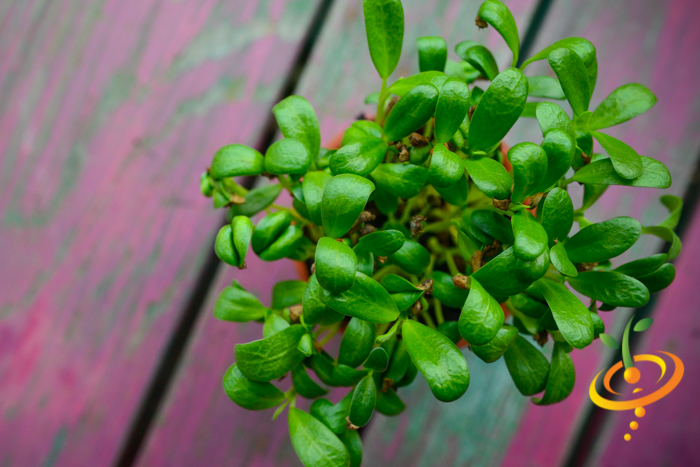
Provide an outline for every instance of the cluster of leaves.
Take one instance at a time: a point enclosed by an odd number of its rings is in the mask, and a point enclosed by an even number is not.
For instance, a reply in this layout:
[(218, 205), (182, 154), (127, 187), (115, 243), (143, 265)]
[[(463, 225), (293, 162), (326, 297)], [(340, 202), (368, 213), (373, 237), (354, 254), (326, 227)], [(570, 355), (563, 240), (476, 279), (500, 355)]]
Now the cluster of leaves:
[[(586, 347), (605, 330), (597, 311), (640, 306), (674, 279), (672, 260), (680, 251), (680, 243), (674, 231), (682, 203), (674, 196), (660, 198), (672, 214), (658, 226), (643, 227), (633, 218), (623, 216), (593, 224), (584, 214), (610, 185), (662, 188), (670, 186), (670, 173), (660, 162), (637, 154), (630, 146), (600, 131), (644, 113), (657, 101), (643, 85), (629, 84), (616, 89), (592, 112), (588, 107), (598, 71), (594, 46), (583, 38), (566, 38), (535, 54), (518, 67), (519, 35), (512, 15), (500, 0), (486, 0), (479, 10), (477, 25), (495, 27), (512, 52), (512, 66), (500, 71), (489, 49), (473, 41), (460, 42), (455, 49), (462, 62), (447, 60), (447, 43), (437, 36), (418, 39), (420, 73), (386, 85), (399, 60), (403, 39), (403, 10), (399, 0), (363, 0), (369, 52), (382, 80), (381, 91), (367, 97), (377, 108), (376, 118), (356, 121), (346, 130), (339, 150), (321, 149), (318, 120), (311, 105), (300, 95), (284, 99), (272, 109), (284, 138), (271, 145), (264, 156), (250, 147), (234, 144), (220, 149), (201, 181), (202, 193), (213, 197), (215, 207), (228, 207), (230, 224), (220, 229), (214, 250), (224, 262), (244, 269), (248, 245), (264, 261), (292, 258), (312, 265), (309, 281), (283, 281), (273, 287), (272, 307), (266, 307), (236, 282), (222, 291), (213, 311), (217, 318), (234, 322), (262, 321), (262, 339), (235, 347), (235, 362), (224, 375), (223, 387), (234, 402), (250, 410), (290, 407), (288, 417), (292, 443), (305, 466), (360, 465), (361, 444), (356, 430), (367, 423), (375, 410), (392, 417), (405, 409), (397, 393), (421, 372), (436, 398), (447, 403), (463, 396), (471, 381), (466, 361), (456, 344), (466, 341), (473, 353), (488, 364), (503, 359), (519, 391), (541, 405), (562, 401), (573, 389), (575, 374), (569, 351)], [(657, 235), (671, 243), (670, 251), (614, 267), (610, 260), (628, 250), (643, 234)], [(519, 118), (535, 118), (544, 134), (541, 145), (523, 141), (507, 151), (500, 141)], [(232, 177), (263, 174), (280, 182), (246, 191)], [(531, 62), (547, 59), (555, 76), (526, 76), (522, 73)], [(326, 386), (352, 388), (337, 405), (322, 397), (327, 392)], [(576, 181), (585, 187), (581, 206), (576, 210), (566, 187)], [(324, 348), (338, 330), (344, 331), (337, 357)], [(293, 196), (293, 208), (273, 204), (283, 189)], [(554, 345), (550, 360), (531, 342), (543, 344), (551, 335)], [(291, 385), (285, 393), (271, 383), (291, 372)], [(295, 407), (298, 396), (315, 399), (308, 413)], [(573, 118), (551, 100), (568, 100)], [(588, 308), (565, 285), (592, 299)], [(594, 138), (606, 153), (593, 153)], [(265, 212), (254, 227), (250, 217)], [(574, 221), (581, 229), (569, 237)], [(485, 91), (472, 83), (489, 83)], [(528, 103), (528, 96), (546, 100)]]

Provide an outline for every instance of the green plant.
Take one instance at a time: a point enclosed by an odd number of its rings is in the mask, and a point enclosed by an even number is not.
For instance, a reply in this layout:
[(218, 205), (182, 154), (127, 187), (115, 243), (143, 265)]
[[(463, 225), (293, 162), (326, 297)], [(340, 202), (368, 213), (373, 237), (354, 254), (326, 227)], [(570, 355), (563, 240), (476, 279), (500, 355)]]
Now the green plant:
[[(215, 251), (223, 261), (244, 269), (248, 245), (264, 261), (290, 258), (312, 264), (310, 281), (285, 281), (273, 286), (271, 307), (266, 307), (236, 282), (222, 291), (213, 311), (217, 318), (237, 322), (262, 321), (263, 339), (235, 346), (235, 362), (224, 375), (223, 386), (232, 400), (244, 408), (255, 410), (277, 407), (275, 418), (289, 405), (288, 422), (293, 445), (305, 466), (360, 465), (362, 448), (356, 429), (368, 423), (374, 410), (392, 417), (405, 409), (398, 392), (421, 372), (436, 398), (447, 403), (463, 396), (470, 383), (469, 369), (456, 344), (463, 338), (477, 357), (491, 364), (502, 357), (519, 391), (541, 405), (563, 401), (574, 387), (574, 367), (568, 352), (586, 347), (605, 330), (597, 310), (643, 306), (651, 294), (669, 286), (676, 272), (670, 262), (681, 250), (675, 233), (682, 202), (672, 195), (660, 198), (672, 214), (658, 226), (642, 227), (636, 219), (622, 216), (595, 224), (584, 216), (610, 185), (667, 188), (672, 182), (665, 166), (600, 131), (633, 118), (653, 106), (657, 98), (641, 84), (627, 84), (614, 91), (592, 112), (588, 106), (597, 75), (596, 49), (584, 38), (566, 38), (528, 58), (518, 69), (518, 31), (509, 10), (499, 0), (488, 0), (480, 7), (477, 25), (495, 27), (512, 51), (512, 67), (500, 71), (489, 49), (470, 40), (455, 46), (461, 62), (447, 60), (447, 45), (441, 37), (418, 39), (420, 73), (386, 85), (399, 60), (403, 38), (403, 10), (399, 0), (363, 0), (370, 55), (382, 80), (381, 90), (366, 99), (377, 105), (376, 120), (357, 120), (345, 132), (340, 149), (321, 149), (318, 121), (311, 105), (300, 95), (284, 99), (272, 109), (285, 139), (273, 143), (264, 156), (246, 145), (228, 145), (216, 153), (210, 168), (201, 178), (202, 192), (213, 199), (215, 207), (229, 207), (229, 223), (217, 235)], [(613, 267), (611, 260), (629, 249), (643, 234), (655, 235), (671, 243), (669, 252)], [(544, 136), (541, 145), (525, 142), (506, 150), (501, 140), (519, 118), (536, 118)], [(246, 191), (232, 177), (263, 174), (280, 182)], [(556, 76), (526, 76), (522, 73), (531, 62), (547, 59)], [(328, 392), (309, 373), (328, 386), (352, 388), (337, 405), (321, 397)], [(566, 188), (575, 181), (585, 187), (581, 206), (576, 209)], [(343, 335), (336, 358), (323, 347), (342, 329)], [(527, 102), (528, 97), (569, 101), (574, 118), (552, 101)], [(292, 208), (272, 204), (283, 189), (293, 196)], [(550, 362), (531, 341), (544, 345), (550, 335), (554, 343)], [(298, 396), (315, 400), (307, 413), (295, 407)], [(283, 392), (271, 382), (290, 373), (287, 392)], [(592, 300), (587, 308), (565, 284)], [(267, 214), (254, 227), (249, 217), (263, 211)], [(476, 80), (491, 81), (486, 90), (470, 85)], [(608, 155), (592, 152), (594, 138)], [(569, 236), (575, 221), (581, 230)]]

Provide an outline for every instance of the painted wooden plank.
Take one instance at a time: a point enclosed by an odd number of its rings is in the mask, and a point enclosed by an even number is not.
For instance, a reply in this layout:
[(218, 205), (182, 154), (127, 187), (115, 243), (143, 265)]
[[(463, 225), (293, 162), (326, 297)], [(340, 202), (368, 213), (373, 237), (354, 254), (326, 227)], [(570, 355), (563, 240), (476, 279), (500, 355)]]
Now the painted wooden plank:
[(0, 90), (0, 152), (3, 156), (0, 172), (0, 243), (2, 251), (0, 309), (0, 465), (111, 465), (211, 246), (212, 235), (220, 218), (198, 192), (198, 176), (219, 146), (232, 140), (255, 144), (319, 2), (277, 0), (267, 2), (192, 0), (21, 1), (0, 1)]
[[(637, 354), (650, 353), (655, 354), (659, 351), (671, 352), (681, 359), (685, 368), (683, 379), (674, 391), (659, 401), (646, 407), (644, 418), (638, 418), (630, 411), (608, 413), (606, 419), (607, 425), (600, 433), (587, 465), (596, 466), (635, 465), (694, 465), (700, 457), (700, 405), (697, 401), (697, 389), (700, 385), (700, 320), (700, 306), (696, 297), (700, 272), (697, 259), (700, 255), (700, 205), (695, 210), (692, 223), (685, 237), (683, 254), (676, 263), (677, 273), (675, 282), (663, 292), (653, 314), (654, 322), (651, 328), (635, 338), (644, 340), (644, 344), (638, 347)], [(648, 373), (640, 366), (644, 391), (652, 391), (658, 375), (652, 367)], [(639, 426), (636, 431), (629, 429), (629, 423), (636, 420)], [(625, 400), (632, 399), (630, 391), (624, 391)], [(622, 436), (629, 433), (632, 438), (627, 443)]]
[[(665, 163), (672, 173), (673, 186), (665, 191), (611, 186), (594, 210), (590, 210), (590, 218), (597, 221), (620, 215), (632, 215), (649, 226), (665, 218), (666, 212), (657, 200), (663, 193), (683, 195), (693, 172), (700, 149), (700, 137), (696, 130), (700, 124), (700, 111), (698, 107), (697, 75), (700, 70), (700, 58), (692, 51), (699, 38), (694, 25), (700, 17), (700, 5), (691, 0), (655, 1), (620, 1), (616, 2), (564, 0), (555, 3), (542, 28), (543, 32), (534, 48), (538, 50), (564, 37), (577, 36), (588, 38), (598, 47), (599, 78), (591, 105), (596, 105), (618, 86), (630, 82), (639, 82), (650, 88), (658, 97), (657, 105), (644, 115), (632, 121), (610, 129), (609, 133), (633, 146), (639, 153), (653, 157)], [(599, 342), (582, 351), (574, 352), (573, 356), (577, 371), (577, 382), (573, 393), (565, 402), (549, 407), (529, 407), (509, 448), (503, 465), (558, 465), (566, 459), (584, 414), (592, 407), (587, 394), (587, 386), (593, 377), (610, 360), (610, 352)], [(631, 312), (628, 308), (602, 314), (610, 333), (618, 335)], [(644, 238), (624, 257), (639, 258), (659, 250), (659, 243), (650, 238)]]
[[(298, 465), (296, 458), (288, 455), (292, 446), (280, 436), (287, 437), (284, 417), (276, 422), (269, 421), (270, 411), (251, 413), (236, 407), (221, 390), (220, 377), (233, 359), (234, 344), (258, 338), (260, 332), (254, 325), (240, 329), (238, 325), (216, 321), (210, 314), (211, 304), (207, 315), (199, 325), (177, 379), (139, 461), (140, 466), (164, 464), (186, 465), (195, 463), (217, 465), (224, 461), (237, 465)], [(373, 112), (372, 107), (363, 105), (365, 95), (379, 89), (381, 83), (372, 65), (366, 43), (361, 2), (338, 0), (334, 4), (297, 91), (311, 102), (320, 118), (323, 140), (326, 144), (350, 123), (360, 111)], [(446, 36), (450, 49), (461, 40), (472, 39), (481, 41), (495, 51), (498, 61), (505, 65), (509, 53), (502, 40), (493, 30), (479, 31), (473, 24), (480, 3), (454, 0), (430, 2), (404, 0), (406, 27), (403, 57), (393, 77), (417, 73), (416, 37), (438, 34)], [(431, 426), (434, 432), (451, 437), (449, 451), (440, 456), (450, 465), (462, 465), (465, 460), (501, 459), (501, 444), (491, 444), (488, 453), (477, 451), (475, 443), (515, 430), (524, 403), (511, 384), (505, 368), (482, 365), (470, 358), (470, 364), (479, 370), (479, 382), (473, 377), (471, 392), (492, 398), (490, 407), (498, 414), (483, 433), (471, 427), (467, 435), (456, 437), (450, 425), (435, 417)], [(396, 447), (407, 431), (411, 435), (426, 435), (415, 422), (431, 414), (452, 415), (451, 422), (461, 413), (454, 406), (439, 403), (428, 393), (426, 384), (420, 383), (405, 393), (409, 407), (403, 416), (403, 428), (385, 424), (395, 423), (400, 419), (388, 420), (377, 414), (364, 433), (365, 465), (388, 462), (413, 464), (410, 456), (401, 457)], [(210, 303), (233, 277), (243, 280), (254, 274), (265, 277), (282, 273), (279, 268), (291, 268), (291, 265), (268, 265), (264, 269), (254, 273), (252, 267), (245, 273), (230, 271), (221, 276), (211, 291)], [(508, 3), (524, 32), (536, 2), (526, 0)], [(483, 399), (463, 398), (466, 410), (484, 417)], [(422, 452), (421, 465), (436, 465), (431, 457), (442, 446), (435, 444)], [(264, 298), (274, 283), (270, 278), (266, 290), (255, 288)], [(385, 452), (395, 452), (396, 456), (388, 460), (384, 458)], [(336, 402), (343, 395), (341, 390), (330, 398)], [(196, 442), (189, 442), (196, 432)], [(253, 442), (246, 437), (253, 432)], [(234, 456), (240, 450), (242, 457)]]

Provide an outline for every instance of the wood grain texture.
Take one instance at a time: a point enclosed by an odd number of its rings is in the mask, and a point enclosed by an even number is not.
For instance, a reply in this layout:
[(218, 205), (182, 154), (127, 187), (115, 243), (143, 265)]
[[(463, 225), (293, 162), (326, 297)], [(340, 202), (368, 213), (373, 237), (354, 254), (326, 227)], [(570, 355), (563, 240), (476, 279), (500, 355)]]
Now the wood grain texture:
[(207, 254), (220, 216), (198, 192), (198, 177), (218, 147), (233, 140), (254, 145), (303, 38), (318, 2), (277, 0), (264, 2), (197, 0), (159, 0), (47, 1), (0, 1), (0, 150), (3, 156), (0, 172), (0, 245), (2, 250), (0, 308), (0, 465), (111, 465)]
[[(596, 207), (588, 212), (591, 220), (598, 221), (621, 215), (631, 215), (646, 225), (652, 225), (664, 218), (668, 212), (657, 200), (663, 193), (683, 196), (694, 169), (700, 149), (700, 136), (697, 131), (700, 120), (700, 110), (697, 105), (700, 95), (697, 85), (697, 77), (700, 70), (700, 59), (694, 50), (700, 38), (695, 26), (700, 16), (700, 5), (691, 0), (655, 1), (621, 1), (617, 2), (562, 0), (553, 4), (534, 50), (538, 50), (564, 37), (579, 36), (590, 40), (597, 46), (599, 67), (598, 80), (592, 100), (592, 109), (617, 87), (628, 82), (639, 82), (650, 88), (658, 96), (658, 103), (647, 113), (631, 121), (604, 131), (628, 143), (640, 153), (663, 161), (672, 173), (673, 185), (668, 190), (640, 189), (625, 187), (611, 187), (601, 199)], [(594, 375), (609, 362), (612, 352), (596, 341), (590, 348), (572, 353), (577, 372), (577, 381), (572, 395), (565, 401), (550, 407), (531, 406), (527, 411), (511, 444), (504, 462), (505, 466), (542, 465), (559, 465), (565, 459), (585, 414), (591, 406), (587, 393), (587, 387)], [(609, 313), (601, 313), (610, 334), (619, 336), (631, 313), (630, 309), (619, 309)], [(646, 236), (614, 264), (657, 252), (660, 242)], [(576, 205), (581, 196), (574, 183), (571, 192)], [(538, 70), (545, 72), (543, 65), (536, 69), (533, 64), (533, 70), (527, 69), (529, 75)], [(673, 311), (663, 308), (655, 316)]]
[[(665, 351), (673, 353), (682, 360), (685, 368), (684, 377), (675, 390), (663, 399), (645, 408), (647, 414), (642, 418), (637, 418), (631, 411), (611, 412), (606, 417), (607, 424), (599, 437), (587, 464), (591, 466), (648, 465), (662, 466), (671, 465), (694, 465), (700, 457), (700, 405), (697, 401), (697, 390), (700, 385), (700, 320), (700, 305), (697, 300), (697, 292), (700, 269), (697, 259), (700, 255), (700, 205), (692, 217), (693, 221), (686, 235), (685, 248), (675, 265), (677, 269), (676, 281), (662, 293), (653, 314), (654, 322), (651, 328), (634, 338), (645, 341), (643, 345), (638, 347), (637, 354)], [(642, 373), (641, 387), (646, 391), (651, 391), (658, 376), (652, 367), (648, 373), (640, 366)], [(629, 430), (629, 423), (636, 420), (640, 427), (635, 431)], [(628, 442), (624, 441), (623, 436), (629, 432), (633, 438)], [(627, 399), (631, 399), (631, 391), (623, 391)], [(625, 388), (631, 387), (622, 383)]]

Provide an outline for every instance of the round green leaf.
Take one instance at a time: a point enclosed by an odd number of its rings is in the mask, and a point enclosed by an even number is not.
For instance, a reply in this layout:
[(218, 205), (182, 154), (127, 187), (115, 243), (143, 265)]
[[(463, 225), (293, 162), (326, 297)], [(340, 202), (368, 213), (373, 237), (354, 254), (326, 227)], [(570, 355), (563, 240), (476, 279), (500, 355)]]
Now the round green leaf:
[(389, 93), (402, 97), (415, 87), (422, 84), (432, 84), (436, 89), (440, 89), (444, 83), (448, 78), (445, 73), (438, 71), (427, 71), (404, 78), (400, 78), (387, 89)]
[(364, 368), (372, 370), (379, 372), (382, 372), (386, 370), (388, 366), (388, 356), (386, 351), (380, 347), (372, 349), (372, 350), (363, 365)]
[(314, 161), (318, 159), (321, 138), (318, 120), (313, 108), (310, 104), (303, 96), (293, 95), (285, 98), (273, 107), (273, 113), (280, 129), (285, 138), (292, 138), (301, 142), (306, 148), (309, 155), (310, 159)]
[(462, 206), (466, 204), (468, 199), (468, 192), (469, 186), (466, 173), (463, 173), (459, 180), (453, 185), (446, 188), (435, 187), (441, 198), (448, 203), (455, 206)]
[(524, 293), (520, 293), (510, 297), (510, 302), (517, 310), (534, 319), (539, 319), (547, 312), (548, 308), (544, 303)]
[(486, 150), (498, 143), (507, 133), (523, 112), (528, 92), (528, 84), (527, 79), (518, 69), (510, 68), (500, 73), (493, 81), (482, 97), (471, 119), (468, 141), (471, 150)]
[(419, 289), (407, 280), (397, 275), (389, 274), (383, 278), (381, 284), (390, 294), (400, 311), (406, 310), (414, 304), (423, 294), (423, 290)]
[(352, 318), (349, 322), (342, 339), (338, 357), (338, 363), (354, 368), (358, 366), (368, 358), (374, 344), (375, 336), (375, 325), (358, 318)]
[(474, 160), (469, 158), (463, 161), (470, 177), (481, 191), (488, 197), (501, 200), (510, 198), (513, 181), (511, 177), (502, 165), (496, 161), (487, 157)]
[(477, 279), (487, 292), (494, 296), (510, 296), (524, 291), (530, 284), (530, 282), (519, 279), (515, 272), (515, 267), (517, 259), (514, 253), (514, 248), (510, 247), (502, 252), (475, 272), (472, 277)]
[[(578, 349), (584, 348), (592, 342), (594, 334), (593, 323), (589, 311), (580, 301), (576, 296), (571, 293), (565, 285), (549, 280), (543, 279), (539, 281), (545, 299), (550, 308), (558, 329), (569, 344)], [(578, 280), (583, 273), (574, 278), (569, 278), (570, 282)], [(577, 288), (572, 284), (575, 289)]]
[(315, 263), (316, 265), (315, 274), (318, 281), (321, 286), (333, 293), (339, 293), (350, 288), (353, 284), (357, 267), (357, 258), (352, 249), (343, 243), (334, 240), (329, 237), (322, 237), (318, 242), (315, 257)]
[(479, 18), (491, 25), (499, 32), (512, 52), (513, 55), (512, 66), (515, 66), (518, 61), (520, 45), (517, 27), (513, 16), (504, 3), (498, 0), (487, 0), (482, 3), (478, 13)]
[(221, 228), (218, 233), (215, 242), (215, 253), (221, 260), (233, 266), (240, 266), (241, 261), (234, 247), (232, 229), (230, 224)]
[(491, 81), (493, 81), (499, 73), (497, 64), (491, 52), (485, 47), (479, 44), (477, 44), (463, 52), (463, 58), (484, 76)]
[(336, 435), (340, 435), (347, 430), (347, 423), (346, 418), (349, 414), (352, 397), (352, 392), (349, 392), (341, 401), (334, 405), (326, 399), (319, 399), (313, 402), (309, 410), (311, 415), (320, 421)]
[(421, 84), (412, 89), (395, 104), (385, 120), (384, 131), (385, 138), (389, 141), (397, 141), (422, 127), (434, 115), (439, 95), (438, 89), (434, 86), (430, 84)]
[(266, 309), (255, 296), (239, 287), (233, 286), (229, 286), (224, 289), (219, 296), (215, 304), (213, 313), (215, 317), (222, 320), (238, 322), (246, 322), (260, 319), (265, 316)]
[(399, 250), (403, 245), (405, 241), (405, 237), (403, 233), (397, 230), (386, 230), (384, 231), (376, 231), (364, 236), (359, 239), (358, 246), (360, 248), (369, 251), (378, 256), (388, 256)]
[(303, 298), (308, 282), (295, 280), (290, 280), (288, 281), (282, 281), (275, 284), (272, 291), (272, 308), (280, 310), (293, 305), (302, 303)]
[(551, 262), (558, 271), (565, 275), (574, 277), (578, 275), (577, 269), (569, 259), (565, 247), (561, 244), (557, 244), (550, 249), (550, 258)]
[(252, 235), (252, 247), (254, 252), (259, 255), (266, 249), (290, 226), (292, 218), (288, 211), (278, 211), (262, 218), (258, 223)]
[(261, 174), (264, 170), (264, 160), (262, 155), (254, 149), (244, 145), (236, 144), (222, 147), (215, 155), (212, 162), (210, 172), (210, 176), (215, 179), (238, 176), (252, 176)]
[(266, 261), (275, 261), (287, 257), (293, 254), (298, 246), (305, 239), (302, 228), (297, 225), (289, 225), (272, 244), (259, 255), (260, 258)]
[(257, 382), (249, 380), (241, 373), (236, 364), (228, 368), (223, 378), (223, 388), (232, 401), (244, 408), (250, 410), (262, 410), (277, 406), (283, 402), (285, 398), (285, 394), (269, 382)]
[(596, 161), (584, 166), (574, 174), (573, 180), (581, 183), (603, 185), (618, 185), (655, 188), (667, 188), (671, 186), (671, 176), (667, 168), (661, 163), (651, 158), (644, 156), (640, 156), (642, 163), (642, 172), (638, 177), (631, 179), (624, 178), (617, 173), (614, 167), (612, 159), (604, 159)]
[(573, 204), (569, 195), (566, 191), (560, 188), (553, 188), (547, 195), (541, 207), (541, 224), (547, 233), (550, 245), (554, 245), (554, 240), (564, 241), (567, 237), (570, 230), (573, 224)]
[(388, 257), (391, 263), (399, 265), (399, 267), (410, 274), (421, 274), (427, 267), (430, 262), (430, 254), (427, 249), (417, 242), (407, 239), (401, 248), (393, 254)]
[(314, 273), (310, 278), (304, 293), (302, 301), (304, 322), (309, 325), (317, 324), (324, 325), (332, 324), (343, 319), (343, 315), (328, 307), (320, 299), (321, 288)]
[(312, 161), (311, 157), (307, 149), (301, 141), (289, 138), (285, 138), (272, 144), (268, 149), (265, 156), (265, 170), (270, 173), (275, 175), (286, 174), (302, 174), (307, 171)]
[(244, 216), (251, 217), (272, 204), (281, 191), (282, 187), (278, 184), (271, 184), (252, 189), (245, 196), (245, 202), (239, 205), (233, 204), (228, 211), (228, 219), (231, 220), (236, 216)]
[(595, 130), (612, 126), (622, 123), (642, 114), (651, 108), (657, 101), (656, 96), (643, 85), (636, 83), (632, 83), (621, 86), (614, 91), (597, 107), (588, 123), (588, 128)]
[(364, 176), (373, 171), (383, 160), (388, 148), (387, 144), (383, 139), (372, 136), (366, 136), (341, 147), (330, 157), (330, 166), (331, 170), (334, 175), (348, 173)]
[(533, 62), (547, 58), (552, 51), (561, 48), (566, 48), (576, 53), (583, 61), (587, 69), (594, 67), (596, 62), (596, 51), (594, 45), (585, 39), (574, 37), (573, 37), (560, 40), (540, 51), (527, 60), (521, 65), (521, 69), (525, 69), (526, 66)]
[(339, 238), (347, 233), (359, 217), (365, 206), (370, 195), (374, 189), (374, 184), (365, 178), (351, 174), (342, 174), (334, 177), (329, 181), (323, 194), (322, 203), (322, 224), (327, 235), (333, 238)]
[(302, 463), (307, 467), (342, 466), (350, 465), (350, 457), (347, 449), (334, 433), (321, 422), (312, 416), (301, 410), (291, 407), (289, 411), (288, 425), (291, 439), (294, 449)]
[(471, 213), (471, 222), (484, 232), (497, 239), (503, 244), (512, 245), (514, 241), (513, 233), (510, 221), (501, 212), (489, 209), (490, 210), (477, 210)]
[(469, 294), (468, 290), (460, 289), (454, 285), (451, 275), (441, 271), (435, 271), (431, 274), (434, 281), (433, 288), (433, 296), (439, 300), (443, 304), (452, 308), (461, 309), (466, 301)]
[(358, 383), (353, 392), (349, 418), (350, 422), (357, 426), (361, 427), (367, 424), (371, 417), (375, 407), (377, 391), (375, 383), (371, 376), (367, 375)]
[(443, 144), (438, 144), (434, 149), (428, 172), (428, 180), (432, 185), (446, 188), (455, 184), (460, 179), (464, 172), (462, 161), (458, 155), (446, 148)]
[(421, 37), (417, 39), (417, 44), (419, 63), (420, 72), (431, 71), (444, 71), (447, 58), (447, 45), (445, 40), (442, 37), (430, 36), (428, 37)]
[(423, 167), (411, 164), (380, 164), (371, 174), (371, 176), (378, 186), (392, 195), (407, 199), (416, 196), (426, 183), (428, 171)]
[(546, 385), (545, 392), (542, 398), (533, 398), (532, 401), (538, 405), (550, 405), (562, 401), (572, 392), (575, 382), (575, 370), (573, 362), (570, 355), (564, 349), (561, 343), (555, 343), (553, 350), (550, 370)]
[(502, 326), (504, 321), (504, 314), (500, 306), (496, 300), (488, 294), (477, 280), (472, 277), (470, 289), (468, 297), (462, 309), (459, 320), (459, 331), (461, 336), (468, 342), (475, 345), (482, 345), (486, 344), (493, 339)]
[(304, 354), (297, 350), (297, 346), (302, 337), (306, 332), (302, 325), (293, 325), (265, 339), (253, 341), (245, 344), (236, 344), (235, 349), (236, 362), (242, 374), (247, 378), (253, 381), (264, 382), (279, 378), (288, 372), (304, 359)]
[(547, 234), (541, 224), (539, 224), (531, 214), (524, 209), (515, 213), (511, 220), (514, 237), (514, 254), (520, 259), (526, 261), (531, 261), (542, 255), (548, 244), (548, 239)]
[(531, 76), (533, 77), (528, 77), (529, 89), (528, 95), (532, 97), (536, 97), (556, 99), (565, 99), (565, 95), (563, 90), (557, 79), (549, 76)]
[(647, 303), (649, 299), (649, 291), (645, 285), (639, 280), (616, 272), (600, 271), (589, 271), (580, 273), (577, 277), (573, 277), (569, 278), (569, 282), (574, 289), (584, 295), (612, 306), (618, 306), (639, 307)]
[(516, 256), (516, 260), (514, 268), (515, 276), (524, 282), (529, 283), (540, 279), (548, 270), (550, 263), (550, 258), (549, 249), (546, 246), (542, 254), (533, 260), (529, 261), (524, 261)]
[(598, 262), (614, 258), (629, 249), (637, 240), (642, 232), (641, 226), (636, 219), (629, 217), (618, 217), (600, 223), (589, 225), (581, 230), (564, 244), (569, 258), (574, 263), (581, 263)]
[(461, 397), (466, 391), (469, 385), (470, 378), (466, 361), (456, 346), (447, 337), (436, 331), (415, 321), (410, 320), (405, 322), (402, 327), (402, 332), (409, 355), (416, 366), (426, 379), (434, 396), (442, 402), (451, 402)]
[(354, 285), (349, 289), (338, 294), (333, 294), (326, 290), (321, 290), (321, 300), (329, 307), (342, 314), (359, 318), (374, 323), (383, 323), (393, 321), (398, 317), (399, 311), (388, 292), (377, 282), (360, 272), (356, 272)]
[(673, 282), (676, 273), (675, 268), (670, 262), (663, 265), (656, 271), (650, 274), (638, 277), (636, 278), (646, 286), (650, 293), (655, 293), (660, 291), (669, 286)]
[(456, 344), (462, 339), (459, 330), (459, 326), (457, 321), (445, 321), (439, 325), (438, 324), (437, 330), (444, 335), (449, 338), (452, 342)]
[(405, 409), (405, 405), (393, 389), (390, 389), (385, 392), (379, 392), (378, 395), (376, 405), (376, 410), (386, 416), (395, 416), (401, 413)]
[(591, 96), (591, 90), (588, 78), (588, 73), (584, 62), (578, 54), (567, 48), (559, 48), (551, 51), (548, 55), (548, 60), (551, 66), (558, 78), (562, 88), (576, 116), (588, 110), (588, 107)]
[(327, 390), (316, 383), (306, 372), (304, 365), (298, 365), (292, 369), (292, 379), (295, 391), (303, 397), (313, 399), (322, 396), (328, 392)]
[(536, 111), (536, 117), (543, 134), (545, 134), (554, 129), (559, 129), (574, 137), (575, 135), (571, 120), (561, 107), (553, 103), (547, 102), (541, 102), (537, 104)]
[(508, 370), (517, 388), (523, 395), (528, 396), (536, 394), (545, 389), (550, 369), (549, 363), (542, 353), (538, 350), (528, 341), (524, 338), (518, 335), (516, 338), (504, 353), (504, 359)]
[(642, 173), (644, 167), (641, 157), (637, 154), (635, 150), (623, 142), (600, 132), (594, 131), (592, 134), (610, 156), (614, 170), (623, 178), (630, 180), (639, 177)]
[(322, 210), (322, 199), (324, 190), (332, 178), (332, 175), (323, 171), (314, 171), (305, 173), (302, 185), (304, 200), (309, 212), (312, 221), (319, 226), (322, 222), (321, 214)]
[(518, 331), (516, 327), (506, 325), (499, 329), (495, 337), (487, 344), (479, 346), (475, 345), (471, 345), (471, 349), (478, 358), (487, 363), (492, 363), (496, 361), (505, 353), (508, 348), (515, 340), (518, 335)]
[(519, 203), (525, 200), (529, 196), (535, 193), (538, 186), (547, 172), (548, 162), (548, 157), (544, 150), (539, 146), (533, 143), (528, 142), (524, 142), (516, 145), (511, 148), (508, 153), (508, 158), (513, 168), (513, 176), (514, 182), (512, 196), (511, 198), (513, 202)]
[(652, 273), (657, 270), (667, 261), (668, 255), (663, 253), (626, 263), (616, 268), (613, 271), (633, 277), (638, 278)]
[(448, 142), (459, 129), (467, 114), (470, 104), (470, 98), (469, 89), (463, 81), (456, 79), (449, 79), (441, 86), (439, 96), (435, 111), (435, 137), (438, 144)]
[(576, 146), (575, 141), (569, 133), (559, 129), (552, 129), (546, 133), (542, 146), (547, 158), (547, 169), (539, 184), (535, 189), (535, 192), (545, 192), (558, 182), (561, 177), (566, 174), (570, 167), (575, 154)]
[(401, 53), (404, 29), (404, 14), (400, 0), (363, 0), (363, 5), (366, 34), (371, 58), (380, 76), (384, 79), (388, 78), (397, 66)]

